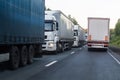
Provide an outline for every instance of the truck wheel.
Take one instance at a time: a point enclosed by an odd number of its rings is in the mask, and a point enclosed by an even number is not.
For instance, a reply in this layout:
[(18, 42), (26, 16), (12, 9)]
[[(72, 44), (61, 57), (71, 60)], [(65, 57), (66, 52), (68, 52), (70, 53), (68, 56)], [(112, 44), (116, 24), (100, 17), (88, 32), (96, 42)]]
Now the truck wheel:
[(109, 49), (105, 48), (102, 50), (106, 51)]
[(35, 52), (33, 47), (32, 44), (29, 48), (28, 57), (28, 64), (31, 64), (33, 61), (33, 57)]
[(59, 43), (57, 44), (58, 52), (61, 52), (62, 45)]
[(27, 63), (27, 57), (28, 53), (27, 48), (26, 46), (23, 46), (21, 50), (21, 55), (20, 60), (21, 66), (25, 66)]
[(61, 44), (61, 52), (64, 52), (64, 44), (65, 43)]
[(88, 48), (88, 51), (91, 51), (91, 48)]
[(59, 53), (60, 49), (59, 44), (58, 42), (56, 45), (56, 50), (54, 52), (55, 54)]
[(72, 46), (70, 42), (69, 44), (69, 46), (68, 50), (71, 50)]
[(18, 68), (19, 67), (20, 57), (19, 49), (15, 46), (12, 46), (11, 50), (10, 51), (10, 63), (9, 61), (10, 65), (10, 68), (13, 70)]
[(78, 42), (78, 47), (80, 47), (80, 42)]

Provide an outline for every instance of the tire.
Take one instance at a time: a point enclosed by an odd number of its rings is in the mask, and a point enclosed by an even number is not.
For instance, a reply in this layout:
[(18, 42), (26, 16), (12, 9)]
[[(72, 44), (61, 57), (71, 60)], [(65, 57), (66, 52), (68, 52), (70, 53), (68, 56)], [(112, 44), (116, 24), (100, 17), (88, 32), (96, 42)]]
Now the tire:
[(21, 64), (19, 65), (24, 66), (27, 64), (27, 58), (28, 60), (27, 56), (28, 54), (27, 47), (25, 46), (23, 46), (21, 50), (20, 61)]
[(31, 45), (28, 50), (28, 56), (27, 60), (28, 62), (26, 63), (31, 64), (33, 61), (33, 57), (35, 52), (33, 46)]
[(71, 50), (72, 46), (70, 42), (69, 44), (69, 46), (68, 50)]
[(88, 48), (88, 51), (91, 51), (91, 48)]
[(61, 52), (64, 52), (64, 43), (61, 44), (62, 48), (61, 46)]
[(57, 43), (56, 49), (57, 47), (56, 52), (56, 53), (60, 53), (61, 51), (62, 45), (59, 43)]
[(56, 54), (59, 53), (59, 49), (60, 51), (59, 47), (59, 43), (56, 44), (56, 49), (54, 53)]
[(20, 53), (18, 47), (14, 46), (13, 45), (10, 51), (10, 59), (9, 63), (10, 65), (10, 69), (12, 69), (13, 70), (18, 68), (19, 67), (20, 57)]
[(33, 46), (34, 49), (34, 53), (33, 57), (37, 58), (41, 58), (43, 54), (42, 51), (42, 46), (40, 45), (36, 46), (35, 45), (35, 49)]
[(109, 49), (105, 48), (102, 50), (106, 51)]

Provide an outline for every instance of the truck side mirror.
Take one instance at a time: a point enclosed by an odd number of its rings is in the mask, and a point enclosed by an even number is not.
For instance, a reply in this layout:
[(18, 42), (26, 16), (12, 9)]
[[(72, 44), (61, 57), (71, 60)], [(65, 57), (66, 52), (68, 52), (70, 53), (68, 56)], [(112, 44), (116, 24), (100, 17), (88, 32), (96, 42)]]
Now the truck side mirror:
[(58, 30), (58, 23), (56, 21), (56, 30)]

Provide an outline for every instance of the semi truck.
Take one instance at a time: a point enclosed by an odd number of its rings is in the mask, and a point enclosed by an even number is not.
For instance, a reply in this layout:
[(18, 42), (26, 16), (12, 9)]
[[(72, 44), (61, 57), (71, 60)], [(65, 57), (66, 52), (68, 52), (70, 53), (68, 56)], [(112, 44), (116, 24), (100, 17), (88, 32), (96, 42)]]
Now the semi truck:
[(89, 50), (91, 50), (93, 48), (101, 48), (105, 50), (107, 50), (107, 49), (109, 45), (109, 27), (110, 19), (108, 18), (103, 18), (89, 17), (88, 20), (88, 41), (87, 39), (88, 43), (87, 41), (88, 49)]
[(45, 51), (59, 53), (57, 52), (62, 52), (67, 49), (71, 49), (71, 48), (73, 44), (74, 39), (73, 32), (73, 22), (62, 12), (58, 10), (55, 10), (51, 11), (45, 11), (45, 41), (42, 46), (42, 50)]
[(85, 44), (85, 32), (83, 28), (79, 25), (74, 25), (74, 29), (73, 27), (74, 31), (74, 42), (73, 47), (77, 47), (82, 46)]
[(33, 62), (33, 57), (38, 54), (42, 50), (41, 48), (44, 41), (44, 17), (45, 11), (44, 13), (45, 1), (43, 0), (0, 0), (0, 62), (8, 61), (8, 66), (12, 69), (16, 69), (20, 66), (24, 66)]

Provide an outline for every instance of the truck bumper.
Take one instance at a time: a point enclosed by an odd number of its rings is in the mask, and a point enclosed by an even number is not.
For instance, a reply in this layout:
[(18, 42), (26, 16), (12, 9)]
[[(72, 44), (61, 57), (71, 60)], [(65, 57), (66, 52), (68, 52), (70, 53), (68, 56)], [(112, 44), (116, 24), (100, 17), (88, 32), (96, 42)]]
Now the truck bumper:
[(9, 53), (3, 53), (5, 54), (0, 54), (0, 62), (8, 61), (9, 59)]
[(108, 48), (108, 43), (104, 42), (98, 43), (89, 42), (91, 43), (88, 43), (88, 48)]
[(79, 46), (78, 41), (74, 41), (73, 46), (74, 47), (78, 47)]
[(88, 46), (88, 48), (102, 48), (100, 49), (104, 48), (102, 49), (107, 48), (109, 47), (105, 47), (102, 45), (96, 45), (92, 46)]
[(56, 51), (56, 43), (55, 43), (52, 41), (48, 41), (42, 44), (42, 51)]

